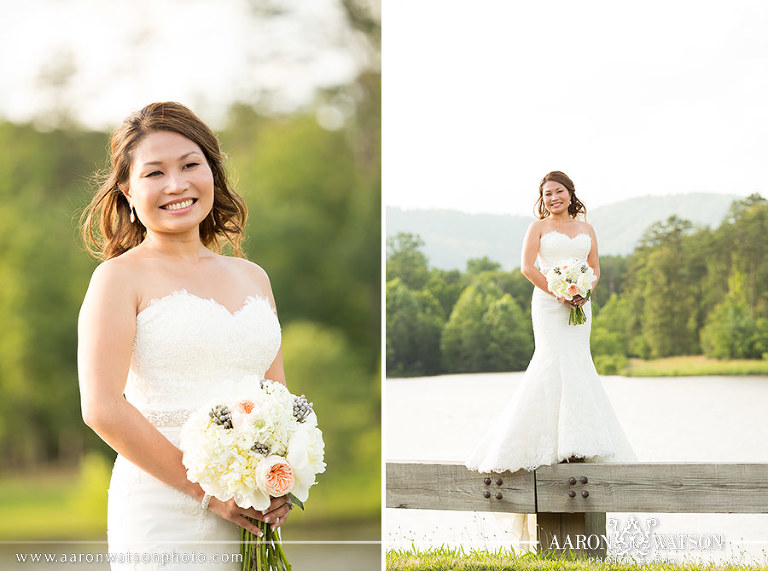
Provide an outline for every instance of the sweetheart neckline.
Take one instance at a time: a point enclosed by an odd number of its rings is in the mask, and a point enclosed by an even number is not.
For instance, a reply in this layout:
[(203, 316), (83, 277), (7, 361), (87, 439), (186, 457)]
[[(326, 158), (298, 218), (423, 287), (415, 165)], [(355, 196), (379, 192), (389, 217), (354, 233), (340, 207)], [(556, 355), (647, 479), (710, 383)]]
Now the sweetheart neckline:
[(581, 236), (587, 236), (591, 242), (591, 237), (589, 233), (585, 232), (578, 232), (575, 236), (571, 236), (565, 233), (554, 230), (551, 230), (541, 235), (540, 239), (551, 234), (558, 234), (566, 237), (572, 240), (576, 239)]
[(248, 307), (252, 302), (261, 300), (267, 303), (272, 309), (267, 296), (261, 295), (248, 295), (238, 309), (232, 312), (224, 305), (213, 298), (206, 298), (192, 293), (183, 288), (182, 289), (174, 290), (163, 296), (150, 299), (146, 307), (136, 314), (137, 320), (146, 312), (151, 308), (156, 306), (169, 299), (179, 296), (185, 296), (205, 302), (209, 302), (225, 311), (231, 317), (235, 318)]

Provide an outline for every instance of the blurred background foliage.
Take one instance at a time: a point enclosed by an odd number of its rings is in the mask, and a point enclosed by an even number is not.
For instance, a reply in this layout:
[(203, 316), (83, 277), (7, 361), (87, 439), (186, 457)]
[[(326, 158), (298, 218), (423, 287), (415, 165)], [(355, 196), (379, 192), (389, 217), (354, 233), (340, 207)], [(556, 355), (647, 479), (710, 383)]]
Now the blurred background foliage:
[[(649, 359), (696, 355), (717, 359), (768, 360), (768, 201), (756, 193), (744, 199), (734, 201), (720, 226), (713, 229), (694, 226), (691, 222), (675, 216), (648, 226), (633, 253), (627, 256), (604, 256), (600, 258), (601, 279), (592, 299), (591, 351), (600, 374), (624, 374), (630, 358)], [(534, 348), (530, 316), (530, 299), (533, 286), (517, 269), (509, 273), (488, 258), (470, 259), (465, 272), (432, 269), (422, 250), (424, 242), (414, 234), (400, 233), (387, 240), (386, 289), (386, 375), (393, 377), (465, 372), (510, 371), (526, 369)]]
[[(313, 400), (325, 436), (327, 472), (321, 476), (304, 513), (294, 510), (294, 525), (336, 522), (366, 522), (372, 538), (377, 540), (380, 509), (380, 115), (379, 28), (377, 10), (369, 3), (344, 0), (339, 5), (367, 63), (350, 83), (317, 89), (313, 103), (282, 113), (242, 101), (230, 103), (223, 124), (214, 126), (228, 159), (229, 172), (248, 205), (246, 256), (265, 268), (270, 275), (283, 328), (283, 345), (289, 389)], [(23, 125), (0, 120), (0, 322), (4, 323), (0, 344), (0, 516), (2, 539), (100, 537), (106, 532), (106, 491), (113, 452), (81, 422), (76, 367), (76, 325), (79, 308), (96, 262), (87, 255), (78, 236), (77, 220), (94, 187), (90, 175), (107, 164), (108, 133), (84, 128), (59, 105), (54, 112)], [(254, 9), (269, 4), (254, 1)]]

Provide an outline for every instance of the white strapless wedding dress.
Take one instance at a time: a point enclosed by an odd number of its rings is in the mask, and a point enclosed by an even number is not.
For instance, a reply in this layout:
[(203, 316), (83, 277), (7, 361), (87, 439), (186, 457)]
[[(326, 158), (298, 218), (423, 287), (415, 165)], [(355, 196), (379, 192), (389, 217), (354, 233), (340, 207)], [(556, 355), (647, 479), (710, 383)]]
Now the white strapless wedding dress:
[[(206, 404), (220, 392), (247, 376), (262, 377), (274, 360), (281, 343), (279, 322), (266, 297), (249, 297), (234, 315), (214, 300), (201, 298), (181, 290), (154, 301), (137, 316), (136, 336), (125, 396), (165, 437), (178, 447), (180, 429), (192, 410)], [(124, 555), (123, 560), (112, 564), (112, 569), (175, 569), (238, 570), (241, 566), (233, 556), (239, 553), (240, 528), (201, 507), (197, 500), (170, 487), (118, 456), (115, 462), (109, 490), (108, 517), (109, 552), (115, 556)]]
[[(550, 465), (575, 456), (594, 462), (630, 462), (637, 461), (603, 389), (591, 357), (589, 342), (591, 323), (591, 307), (589, 302), (583, 306), (587, 319), (584, 325), (568, 325), (569, 308), (538, 288), (534, 288), (531, 310), (535, 342), (534, 354), (519, 386), (510, 402), (480, 440), (466, 463), (468, 468), (482, 472), (516, 471), (520, 469), (532, 470), (541, 465)], [(591, 237), (584, 233), (571, 237), (558, 232), (548, 232), (540, 238), (538, 265), (545, 274), (552, 267), (570, 258), (586, 259), (591, 247)]]

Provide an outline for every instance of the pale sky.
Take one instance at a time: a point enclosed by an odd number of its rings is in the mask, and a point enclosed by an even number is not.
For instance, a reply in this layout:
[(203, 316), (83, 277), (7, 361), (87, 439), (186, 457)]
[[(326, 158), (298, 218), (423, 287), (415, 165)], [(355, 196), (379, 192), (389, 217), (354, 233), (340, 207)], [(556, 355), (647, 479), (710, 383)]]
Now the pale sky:
[(205, 119), (216, 123), (232, 100), (254, 100), (256, 93), (274, 92), (272, 107), (290, 109), (311, 103), (315, 88), (346, 83), (355, 76), (359, 61), (350, 46), (348, 30), (337, 0), (282, 0), (273, 3), (284, 8), (291, 17), (254, 19), (248, 6), (266, 1), (235, 0), (0, 0), (0, 10), (4, 24), (0, 40), (0, 118), (24, 122), (52, 104), (38, 80), (42, 70), (60, 71), (69, 57), (76, 71), (63, 97), (79, 120), (93, 128), (114, 128), (125, 116), (153, 101), (176, 100), (191, 106)]
[(552, 170), (563, 170), (574, 180), (579, 197), (590, 208), (640, 195), (706, 192), (745, 195), (756, 191), (767, 196), (764, 175), (768, 150), (768, 3), (760, 1), (544, 1), (477, 0), (470, 3), (432, 0), (385, 1), (383, 14), (384, 204), (412, 208), (447, 208), (473, 212), (531, 214), (542, 176)]

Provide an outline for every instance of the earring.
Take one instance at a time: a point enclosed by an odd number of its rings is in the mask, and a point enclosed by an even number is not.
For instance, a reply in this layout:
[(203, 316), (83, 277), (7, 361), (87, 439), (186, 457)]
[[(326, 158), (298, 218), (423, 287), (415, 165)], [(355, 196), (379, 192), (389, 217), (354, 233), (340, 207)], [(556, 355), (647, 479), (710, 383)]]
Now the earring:
[(129, 203), (130, 211), (130, 222), (133, 223), (135, 222), (135, 211), (132, 205), (132, 204)]

